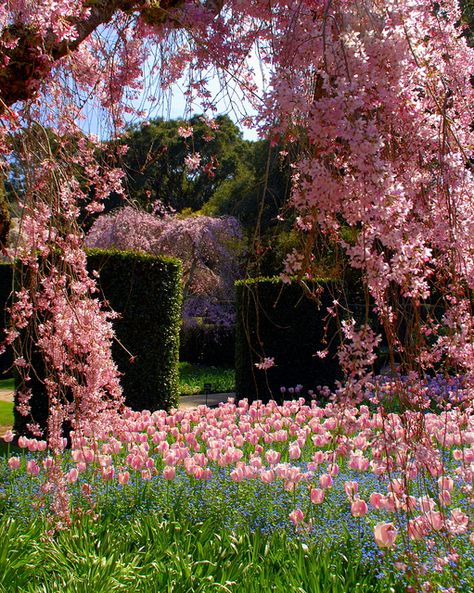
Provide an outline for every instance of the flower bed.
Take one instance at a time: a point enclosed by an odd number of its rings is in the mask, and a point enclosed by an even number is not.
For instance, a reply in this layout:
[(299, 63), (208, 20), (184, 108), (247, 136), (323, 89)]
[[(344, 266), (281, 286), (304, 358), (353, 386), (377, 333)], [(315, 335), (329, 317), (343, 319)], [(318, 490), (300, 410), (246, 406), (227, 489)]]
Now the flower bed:
[(25, 453), (1, 461), (1, 512), (11, 517), (48, 517), (58, 500), (50, 475), (61, 464), (71, 508), (105, 517), (111, 515), (125, 521), (144, 513), (166, 518), (177, 514), (193, 523), (214, 518), (230, 533), (257, 532), (270, 536), (283, 532), (309, 546), (343, 545), (350, 540), (353, 554), (385, 580), (400, 579), (415, 590), (470, 592), (474, 587), (472, 478), (474, 466), (474, 418), (460, 408), (450, 410), (449, 398), (462, 399), (465, 393), (459, 383), (441, 381), (420, 390), (426, 399), (428, 388), (447, 406), (433, 414), (424, 406), (394, 414), (375, 407), (375, 400), (382, 401), (394, 392), (399, 380), (380, 384), (368, 405), (351, 406), (328, 403), (324, 408), (301, 399), (280, 405), (230, 401), (213, 410), (203, 406), (191, 411), (126, 412), (120, 430), (95, 444), (92, 438), (72, 434), (72, 447), (58, 462), (48, 455), (45, 442), (21, 438), (19, 444)]

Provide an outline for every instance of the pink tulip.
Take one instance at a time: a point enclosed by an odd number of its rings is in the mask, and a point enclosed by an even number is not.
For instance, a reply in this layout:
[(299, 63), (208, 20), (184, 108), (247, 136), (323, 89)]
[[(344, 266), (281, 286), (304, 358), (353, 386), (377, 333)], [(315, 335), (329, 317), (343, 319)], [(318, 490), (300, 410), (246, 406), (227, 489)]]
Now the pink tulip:
[(431, 511), (425, 514), (426, 518), (431, 528), (437, 531), (441, 530), (443, 528), (444, 524), (443, 516), (441, 512), (437, 511)]
[(54, 465), (54, 460), (52, 457), (48, 456), (43, 461), (43, 466), (45, 469), (49, 469), (53, 467)]
[(79, 473), (77, 469), (78, 468), (72, 468), (65, 474), (65, 478), (68, 483), (73, 483), (77, 481)]
[(448, 529), (450, 533), (455, 534), (460, 534), (464, 533), (467, 529), (469, 523), (469, 519), (467, 515), (458, 508), (454, 508), (456, 509), (452, 509), (449, 520), (447, 522)]
[(21, 448), (26, 448), (28, 447), (29, 439), (23, 436), (20, 436), (18, 440), (18, 446)]
[(37, 476), (39, 473), (40, 469), (38, 465), (35, 460), (28, 460), (26, 464), (26, 471), (29, 475), (33, 476)]
[(322, 504), (324, 500), (325, 496), (325, 491), (324, 489), (316, 488), (312, 488), (310, 492), (310, 498), (312, 503), (315, 504)]
[(379, 547), (384, 548), (389, 548), (393, 546), (395, 542), (397, 535), (398, 531), (395, 527), (393, 523), (378, 523), (374, 529), (374, 537), (376, 542)]
[(123, 471), (125, 472), (119, 472), (117, 476), (117, 477), (119, 484), (124, 485), (128, 484), (130, 477), (130, 473), (127, 471)]
[(8, 461), (8, 467), (9, 465), (10, 469), (15, 470), (19, 469), (21, 464), (21, 459), (18, 457), (10, 457)]
[(408, 535), (410, 539), (417, 540), (422, 540), (428, 535), (429, 531), (429, 525), (425, 517), (418, 516), (408, 521)]
[(113, 479), (115, 471), (113, 466), (109, 465), (108, 465), (102, 468), (102, 478), (106, 481), (110, 481)]
[(261, 481), (268, 484), (273, 482), (275, 478), (275, 474), (273, 470), (268, 470), (266, 471), (262, 471), (260, 475)]
[(273, 465), (279, 463), (281, 457), (280, 453), (271, 449), (269, 449), (265, 454), (265, 458), (267, 462), (271, 465)]
[(440, 502), (442, 505), (447, 506), (451, 504), (451, 493), (447, 490), (441, 490), (438, 497)]
[(14, 433), (12, 430), (8, 430), (3, 437), (3, 440), (7, 443), (13, 442), (15, 434)]
[(438, 483), (440, 490), (452, 491), (450, 490), (452, 490), (454, 486), (454, 482), (452, 478), (448, 476), (443, 476), (438, 479)]
[(322, 474), (319, 479), (320, 485), (323, 488), (329, 488), (333, 485), (333, 481), (331, 475), (327, 474)]
[(383, 508), (384, 504), (384, 499), (385, 497), (381, 494), (377, 492), (373, 492), (370, 496), (369, 501), (372, 507), (376, 508), (374, 509), (379, 509)]
[(294, 460), (299, 459), (301, 456), (301, 450), (298, 444), (294, 444), (290, 445), (288, 450), (289, 454), (289, 459)]
[(352, 502), (351, 507), (351, 512), (354, 517), (362, 517), (366, 515), (368, 511), (368, 507), (366, 502), (364, 500), (360, 499), (356, 499)]
[(359, 486), (358, 482), (354, 481), (346, 481), (344, 485), (344, 489), (346, 493), (347, 496), (351, 499), (357, 494)]
[(173, 480), (175, 477), (176, 473), (176, 469), (174, 465), (168, 465), (164, 467), (163, 472), (163, 476), (165, 480)]
[(418, 500), (421, 510), (425, 513), (434, 510), (435, 506), (435, 503), (433, 499), (432, 499), (428, 496), (423, 496), (418, 499)]
[(304, 519), (304, 514), (302, 510), (298, 508), (290, 512), (289, 517), (290, 521), (295, 525), (297, 525), (303, 521)]

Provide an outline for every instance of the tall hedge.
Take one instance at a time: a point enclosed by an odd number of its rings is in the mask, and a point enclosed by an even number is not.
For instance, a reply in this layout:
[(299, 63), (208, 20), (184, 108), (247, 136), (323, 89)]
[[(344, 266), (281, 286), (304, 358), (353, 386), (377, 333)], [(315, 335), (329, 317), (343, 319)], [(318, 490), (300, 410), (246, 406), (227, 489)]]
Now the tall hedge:
[[(0, 302), (2, 310), (0, 318), (0, 341), (4, 340), (4, 331), (8, 323), (8, 315), (6, 310), (9, 305), (12, 289), (13, 277), (13, 273), (11, 265), (5, 262), (0, 262)], [(4, 353), (0, 355), (0, 379), (12, 375), (12, 368), (13, 360), (12, 351), (9, 346)]]
[[(98, 283), (102, 296), (120, 316), (112, 322), (117, 337), (111, 352), (121, 374), (121, 383), (127, 405), (136, 410), (147, 409), (151, 410), (168, 409), (178, 403), (179, 361), (179, 335), (181, 320), (182, 288), (181, 279), (181, 261), (171, 258), (140, 253), (93, 249), (86, 252), (89, 271), (99, 272)], [(39, 356), (32, 351), (33, 361), (39, 377), (33, 376), (29, 386), (34, 394), (30, 401), (34, 418), (41, 426), (46, 427), (48, 402), (41, 379), (44, 374)], [(15, 412), (15, 431), (19, 434), (27, 434), (26, 424), (29, 420)]]
[[(182, 291), (181, 286), (181, 264), (177, 259), (134, 252), (111, 251), (94, 249), (88, 251), (88, 269), (99, 271), (99, 286), (112, 309), (122, 316), (113, 323), (118, 340), (113, 345), (113, 357), (122, 375), (121, 380), (127, 405), (137, 410), (146, 409), (168, 409), (178, 403), (179, 365), (179, 335), (181, 320)], [(132, 361), (127, 350), (133, 355)]]
[[(331, 305), (334, 298), (335, 281), (320, 280), (317, 284), (323, 288), (319, 304), (305, 296), (302, 289), (297, 283), (285, 284), (278, 278), (259, 278), (236, 282), (237, 321), (236, 336), (236, 386), (237, 396), (264, 400), (281, 398), (280, 387), (292, 388), (299, 384), (303, 386), (303, 393), (323, 385), (333, 386), (336, 379), (340, 378), (341, 374), (335, 354), (338, 342), (337, 328), (334, 320), (328, 319), (327, 307)], [(275, 366), (266, 370), (260, 370), (254, 365), (267, 356), (274, 358)], [(316, 351), (326, 348), (320, 342), (327, 337), (329, 354), (323, 359), (315, 355)]]

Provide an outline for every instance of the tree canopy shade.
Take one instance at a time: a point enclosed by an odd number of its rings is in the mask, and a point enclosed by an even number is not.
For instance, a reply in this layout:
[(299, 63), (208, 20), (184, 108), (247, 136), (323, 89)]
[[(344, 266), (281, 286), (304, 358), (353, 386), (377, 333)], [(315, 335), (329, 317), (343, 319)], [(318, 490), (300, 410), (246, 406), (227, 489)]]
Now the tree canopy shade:
[[(127, 145), (126, 153), (118, 159), (118, 165), (122, 165), (126, 173), (125, 181), (129, 194), (133, 201), (148, 209), (157, 201), (179, 212), (184, 209), (200, 210), (222, 186), (238, 178), (252, 179), (252, 142), (242, 140), (241, 132), (228, 116), (219, 116), (210, 122), (203, 116), (195, 116), (188, 121), (156, 119), (132, 126), (120, 139), (120, 146)], [(191, 169), (188, 163), (193, 154), (199, 161), (199, 166), (195, 169)], [(106, 206), (116, 206), (120, 203), (116, 200)]]
[[(233, 81), (254, 104), (258, 115), (246, 120), (283, 153), (293, 148), (289, 205), (302, 245), (286, 258), (284, 279), (295, 276), (303, 283), (314, 274), (313, 248), (319, 234), (339, 245), (364, 280), (368, 305), (376, 311), (391, 351), (404, 361), (412, 379), (429, 372), (463, 373), (472, 394), (474, 381), (474, 333), (471, 296), (474, 285), (474, 182), (470, 162), (474, 142), (472, 120), (474, 62), (458, 0), (270, 0), (177, 1), (103, 0), (10, 0), (0, 5), (0, 144), (5, 172), (9, 169), (13, 137), (22, 132), (20, 147), (24, 192), (21, 225), (23, 244), (7, 253), (19, 262), (21, 289), (17, 291), (7, 340), (16, 344), (16, 365), (26, 387), (18, 395), (19, 410), (28, 415), (29, 353), (33, 347), (44, 357), (50, 406), (47, 438), (57, 457), (63, 445), (60, 427), (67, 416), (78, 434), (99, 435), (121, 425), (123, 404), (117, 371), (110, 357), (112, 314), (96, 298), (94, 279), (87, 275), (82, 232), (76, 221), (81, 207), (92, 213), (102, 211), (104, 198), (123, 192), (124, 171), (116, 166), (98, 166), (96, 154), (106, 144), (84, 134), (79, 125), (90, 109), (99, 114), (108, 141), (120, 138), (130, 112), (143, 119), (144, 113), (135, 107), (142, 92), (148, 103), (187, 72), (189, 104), (199, 95), (210, 122), (216, 109), (206, 83), (216, 71)], [(380, 337), (366, 324), (345, 317), (341, 329), (343, 340), (338, 356), (348, 380), (336, 395), (351, 405), (359, 401)], [(180, 138), (188, 138), (190, 153), (184, 155), (186, 184), (215, 181), (219, 175), (208, 152), (203, 162), (185, 128)], [(52, 473), (57, 511), (67, 514), (67, 499), (59, 471)], [(265, 65), (268, 81), (263, 91), (256, 85), (252, 56), (256, 51)], [(406, 310), (411, 313), (409, 339), (402, 343), (396, 331)], [(397, 385), (413, 410), (419, 410), (419, 401), (401, 380)], [(341, 303), (336, 296), (328, 314), (338, 317)], [(472, 414), (472, 401), (462, 401), (462, 414)], [(434, 298), (443, 314), (434, 316), (429, 305)], [(48, 129), (60, 140), (53, 148)], [(64, 396), (73, 395), (74, 405)]]

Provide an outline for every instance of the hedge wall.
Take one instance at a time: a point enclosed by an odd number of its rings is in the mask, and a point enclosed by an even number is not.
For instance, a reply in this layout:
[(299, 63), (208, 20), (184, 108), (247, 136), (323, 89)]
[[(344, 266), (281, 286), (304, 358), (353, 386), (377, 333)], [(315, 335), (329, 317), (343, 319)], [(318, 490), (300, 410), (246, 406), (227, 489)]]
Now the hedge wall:
[[(157, 409), (168, 409), (178, 403), (179, 365), (179, 335), (181, 320), (182, 289), (181, 284), (181, 262), (175, 259), (141, 253), (94, 249), (87, 252), (88, 268), (99, 272), (98, 284), (103, 296), (120, 317), (112, 322), (118, 340), (113, 344), (112, 353), (119, 370), (122, 374), (121, 381), (127, 405), (136, 410), (147, 409), (153, 411)], [(47, 412), (47, 399), (41, 381), (33, 377), (29, 385), (34, 393), (31, 402), (34, 419), (42, 426), (46, 426)], [(26, 419), (15, 412), (15, 431), (19, 434), (26, 434)], [(33, 353), (34, 363), (41, 377), (41, 360)], [(130, 361), (130, 352), (135, 359)]]
[[(147, 409), (153, 411), (159, 409), (169, 409), (178, 403), (179, 367), (179, 335), (181, 320), (182, 291), (181, 286), (181, 263), (176, 259), (133, 252), (95, 250), (88, 250), (88, 269), (99, 271), (99, 286), (112, 309), (122, 315), (113, 324), (119, 342), (113, 344), (113, 357), (122, 375), (121, 381), (127, 405), (136, 410)], [(130, 362), (130, 356), (120, 343), (134, 356), (134, 361)]]
[[(318, 285), (324, 287), (320, 299), (320, 305), (306, 297), (298, 283), (285, 284), (278, 278), (260, 278), (236, 282), (237, 317), (236, 340), (236, 396), (267, 401), (272, 397), (277, 400), (281, 399), (280, 387), (292, 388), (299, 384), (303, 385), (303, 394), (319, 385), (333, 386), (336, 379), (341, 378), (340, 370), (335, 355), (338, 342), (336, 323), (330, 319), (328, 329), (329, 353), (323, 360), (315, 355), (315, 351), (323, 349), (321, 342), (325, 334), (324, 328), (327, 323), (327, 310), (334, 298), (335, 281), (319, 280)], [(275, 366), (265, 371), (254, 366), (265, 356), (274, 357)]]
[[(8, 321), (8, 317), (6, 309), (8, 307), (12, 289), (13, 273), (11, 265), (5, 262), (0, 262), (0, 301), (2, 309), (2, 313), (0, 317), (0, 341), (3, 341), (4, 337), (4, 329), (6, 328)], [(11, 348), (8, 348), (4, 353), (0, 355), (0, 379), (12, 376), (13, 372), (12, 367), (13, 361), (13, 357)]]

